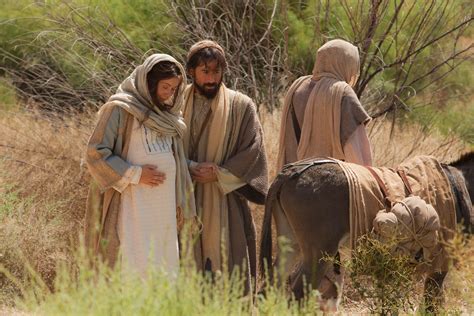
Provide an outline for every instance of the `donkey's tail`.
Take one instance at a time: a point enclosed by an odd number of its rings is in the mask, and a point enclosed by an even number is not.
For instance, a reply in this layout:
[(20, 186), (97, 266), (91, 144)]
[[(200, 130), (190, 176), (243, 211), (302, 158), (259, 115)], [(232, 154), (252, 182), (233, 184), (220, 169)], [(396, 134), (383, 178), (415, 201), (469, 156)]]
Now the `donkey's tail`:
[(273, 275), (272, 254), (272, 228), (271, 230), (273, 207), (279, 207), (279, 194), (282, 186), (287, 179), (286, 175), (280, 173), (276, 178), (269, 189), (266, 199), (265, 204), (265, 209), (261, 232), (261, 236), (260, 251), (259, 259), (260, 275), (264, 278), (265, 274), (269, 273), (270, 279)]

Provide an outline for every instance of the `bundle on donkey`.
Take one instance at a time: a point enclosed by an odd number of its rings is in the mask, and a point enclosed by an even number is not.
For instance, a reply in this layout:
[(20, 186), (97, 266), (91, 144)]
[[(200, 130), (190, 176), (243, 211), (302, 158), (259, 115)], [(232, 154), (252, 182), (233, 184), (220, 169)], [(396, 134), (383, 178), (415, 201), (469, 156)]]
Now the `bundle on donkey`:
[[(323, 299), (337, 301), (341, 294), (343, 276), (338, 274), (332, 263), (322, 259), (325, 255), (336, 256), (341, 243), (348, 241), (351, 249), (355, 248), (358, 238), (370, 232), (375, 228), (382, 239), (394, 234), (401, 238), (400, 249), (413, 256), (424, 258), (426, 263), (425, 304), (432, 311), (440, 301), (442, 294), (442, 284), (448, 270), (448, 256), (444, 246), (453, 236), (457, 223), (463, 223), (465, 232), (472, 232), (474, 217), (470, 195), (473, 191), (474, 177), (474, 151), (451, 164), (444, 164), (429, 156), (419, 156), (407, 161), (395, 168), (371, 168), (331, 159), (308, 159), (286, 165), (273, 182), (267, 197), (262, 233), (260, 256), (260, 266), (262, 270), (269, 264), (268, 271), (273, 276), (271, 261), (272, 255), (271, 220), (273, 214), (278, 237), (285, 236), (295, 251), (287, 255), (279, 280), (287, 280), (296, 298), (304, 296), (304, 280), (320, 291)], [(295, 274), (289, 275), (297, 260), (301, 260)], [(334, 278), (327, 279), (328, 272), (333, 271)], [(278, 255), (273, 266), (280, 265)]]

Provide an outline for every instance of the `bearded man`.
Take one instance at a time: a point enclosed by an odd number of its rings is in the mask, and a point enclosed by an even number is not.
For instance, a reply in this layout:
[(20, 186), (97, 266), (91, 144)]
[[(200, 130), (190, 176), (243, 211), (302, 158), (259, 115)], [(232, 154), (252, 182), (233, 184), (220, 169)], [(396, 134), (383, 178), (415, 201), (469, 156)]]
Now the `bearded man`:
[[(224, 269), (223, 265), (226, 261), (230, 272), (237, 267), (244, 270), (249, 281), (256, 276), (256, 233), (248, 201), (260, 204), (264, 203), (268, 187), (267, 164), (263, 141), (262, 128), (258, 118), (255, 105), (249, 97), (239, 92), (227, 88), (222, 81), (227, 65), (224, 49), (214, 41), (205, 40), (192, 45), (187, 57), (187, 70), (194, 82), (186, 88), (185, 95), (184, 117), (188, 128), (185, 137), (185, 150), (190, 161), (189, 166), (190, 172), (195, 184), (196, 208), (202, 223), (202, 233), (196, 247), (198, 268), (215, 271)], [(250, 282), (246, 283), (246, 290), (250, 290)]]

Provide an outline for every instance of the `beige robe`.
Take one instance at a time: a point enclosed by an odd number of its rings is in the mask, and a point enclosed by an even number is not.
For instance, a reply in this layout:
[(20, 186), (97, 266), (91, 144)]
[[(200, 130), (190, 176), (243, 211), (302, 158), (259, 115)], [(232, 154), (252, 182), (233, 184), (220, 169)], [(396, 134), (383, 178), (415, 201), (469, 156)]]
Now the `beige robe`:
[[(195, 94), (193, 87), (189, 86), (185, 94), (186, 103), (184, 111), (185, 120), (189, 127), (185, 140), (185, 147), (189, 158), (195, 162), (214, 162), (219, 166), (218, 183), (195, 184), (196, 208), (203, 225), (202, 235), (197, 245), (201, 254), (197, 261), (201, 268), (209, 268), (214, 271), (226, 269), (230, 271), (237, 266), (245, 269), (248, 276), (256, 277), (256, 235), (253, 221), (247, 200), (263, 205), (268, 187), (266, 157), (263, 145), (262, 130), (253, 102), (245, 95), (221, 86), (219, 94), (212, 100), (207, 102)], [(202, 136), (197, 144), (191, 133), (199, 131), (208, 110), (212, 111), (212, 115), (204, 128)]]
[[(113, 185), (105, 189), (94, 178), (90, 184), (85, 215), (84, 230), (85, 246), (94, 255), (98, 255), (110, 266), (114, 266), (118, 258), (119, 246), (118, 227), (120, 211), (121, 192)], [(99, 164), (102, 173), (113, 183), (123, 183), (126, 178), (130, 183), (133, 177), (125, 177), (126, 172), (133, 167), (125, 161), (129, 146), (134, 117), (124, 110), (110, 104), (102, 107), (97, 125), (89, 141), (87, 159), (92, 161), (101, 160), (106, 156), (112, 159), (113, 167), (107, 163)], [(106, 136), (107, 131), (118, 131)], [(126, 184), (120, 185), (124, 189)]]
[[(346, 42), (339, 40), (335, 40), (327, 43), (318, 50), (318, 54), (313, 75), (298, 78), (290, 88), (285, 98), (280, 133), (280, 148), (276, 167), (280, 169), (285, 164), (306, 158), (323, 157), (332, 157), (343, 160), (366, 165), (372, 165), (370, 144), (364, 126), (371, 119), (361, 105), (351, 86), (355, 83), (359, 62), (357, 48)], [(299, 126), (301, 133), (300, 139), (297, 139), (296, 131)]]

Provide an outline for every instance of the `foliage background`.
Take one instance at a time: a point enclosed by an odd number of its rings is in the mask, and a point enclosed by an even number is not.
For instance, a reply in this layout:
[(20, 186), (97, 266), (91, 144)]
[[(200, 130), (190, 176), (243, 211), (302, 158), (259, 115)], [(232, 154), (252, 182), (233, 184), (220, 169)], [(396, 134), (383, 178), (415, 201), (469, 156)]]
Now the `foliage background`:
[[(118, 0), (26, 1), (2, 0), (0, 39), (0, 90), (15, 89), (18, 96), (28, 103), (51, 109), (55, 112), (101, 105), (121, 82), (145, 57), (154, 52), (170, 53), (184, 63), (187, 49), (197, 40), (204, 38), (215, 38), (226, 48), (230, 67), (226, 81), (229, 86), (240, 89), (271, 110), (279, 107), (281, 98), (291, 82), (298, 76), (311, 73), (317, 48), (329, 39), (342, 38), (353, 42), (361, 51), (361, 76), (356, 89), (364, 105), (373, 116), (389, 116), (392, 120), (417, 122), (429, 128), (434, 127), (447, 134), (454, 131), (469, 143), (474, 143), (473, 110), (473, 52), (472, 6), (469, 0), (446, 1), (344, 0), (287, 0), (277, 1), (259, 0), (250, 2), (185, 0), (135, 1)], [(4, 103), (12, 103), (11, 92), (2, 97)]]

